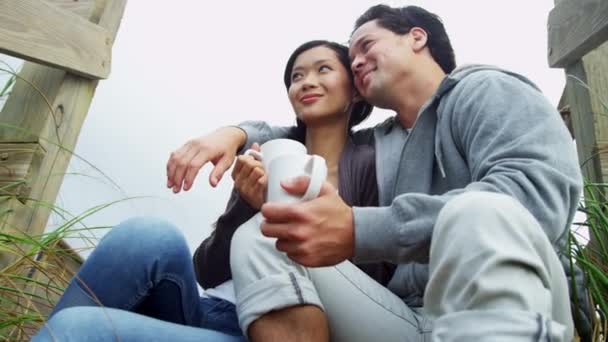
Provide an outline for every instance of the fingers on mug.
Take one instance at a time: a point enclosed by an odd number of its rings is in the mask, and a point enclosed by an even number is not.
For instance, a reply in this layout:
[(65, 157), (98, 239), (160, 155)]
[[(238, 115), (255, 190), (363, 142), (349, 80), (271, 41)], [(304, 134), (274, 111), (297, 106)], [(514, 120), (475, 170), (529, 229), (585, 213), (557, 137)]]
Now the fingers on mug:
[[(269, 165), (268, 176), (267, 199), (272, 202), (292, 203), (310, 200), (316, 198), (319, 194), (323, 183), (327, 176), (327, 167), (325, 161), (322, 157), (315, 155), (285, 155), (273, 159)], [(310, 181), (303, 195), (301, 196), (290, 194), (281, 186), (281, 182), (295, 178), (301, 176), (308, 176)]]

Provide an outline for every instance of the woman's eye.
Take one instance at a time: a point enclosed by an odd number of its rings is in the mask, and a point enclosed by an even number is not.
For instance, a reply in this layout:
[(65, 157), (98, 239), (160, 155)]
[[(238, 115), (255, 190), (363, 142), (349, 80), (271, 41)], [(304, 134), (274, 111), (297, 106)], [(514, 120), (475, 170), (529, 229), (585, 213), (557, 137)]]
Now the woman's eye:
[(295, 81), (299, 80), (302, 76), (300, 73), (294, 73), (292, 76), (292, 82)]
[(332, 70), (329, 66), (325, 65), (323, 65), (319, 67), (318, 71), (320, 72), (324, 72)]

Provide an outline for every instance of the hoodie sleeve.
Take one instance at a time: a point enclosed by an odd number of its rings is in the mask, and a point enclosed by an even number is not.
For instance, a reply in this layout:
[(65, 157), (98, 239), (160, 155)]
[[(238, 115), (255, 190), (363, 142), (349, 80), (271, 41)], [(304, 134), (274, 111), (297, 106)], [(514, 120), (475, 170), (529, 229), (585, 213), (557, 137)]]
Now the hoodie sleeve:
[(471, 182), (463, 188), (452, 190), (440, 195), (430, 195), (422, 193), (407, 193), (397, 196), (390, 206), (375, 208), (353, 208), (356, 262), (384, 260), (399, 263), (416, 261), (427, 262), (431, 237), (436, 219), (443, 206), (455, 196), (467, 191), (484, 191), (501, 193), (514, 197), (535, 216), (552, 242), (556, 245), (563, 237), (574, 215), (582, 188), (582, 180), (573, 143), (566, 128), (557, 112), (538, 90), (514, 77), (497, 72), (484, 71), (465, 77), (443, 98), (438, 113), (443, 123), (438, 123), (437, 128), (444, 144), (452, 141), (464, 157), (469, 168)]
[(280, 126), (271, 126), (265, 122), (261, 121), (245, 121), (235, 126), (241, 129), (246, 133), (247, 137), (246, 143), (241, 148), (240, 153), (241, 153), (250, 147), (254, 143), (262, 144), (270, 140), (282, 138), (291, 138), (295, 130), (295, 126), (286, 127)]

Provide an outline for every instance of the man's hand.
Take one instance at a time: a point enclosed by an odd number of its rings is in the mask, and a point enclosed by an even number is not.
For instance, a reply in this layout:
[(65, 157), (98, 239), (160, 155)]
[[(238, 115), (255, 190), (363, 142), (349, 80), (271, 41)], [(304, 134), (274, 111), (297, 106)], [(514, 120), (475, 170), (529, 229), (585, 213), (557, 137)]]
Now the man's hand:
[[(310, 201), (294, 204), (267, 203), (262, 206), (262, 213), (266, 220), (261, 227), (263, 235), (277, 238), (276, 248), (286, 253), (288, 257), (304, 266), (311, 267), (330, 266), (338, 264), (354, 255), (354, 232), (352, 210), (339, 196), (333, 186), (326, 181), (322, 187), (319, 197)], [(302, 195), (308, 186), (309, 178), (304, 176), (295, 179), (289, 183), (281, 183), (286, 192)]]
[[(243, 199), (252, 207), (259, 210), (265, 201), (264, 195), (267, 187), (267, 176), (262, 163), (251, 156), (247, 155), (242, 155), (237, 158), (232, 174), (235, 188)], [(256, 143), (254, 143), (251, 148), (256, 151), (260, 151), (260, 146)]]
[(210, 174), (209, 181), (214, 188), (217, 185), (225, 171), (230, 167), (234, 160), (239, 147), (245, 143), (246, 139), (246, 134), (241, 129), (234, 127), (224, 127), (204, 136), (190, 140), (177, 150), (171, 154), (167, 164), (167, 187), (172, 189), (174, 193), (180, 192), (182, 188), (186, 191), (190, 189), (200, 169), (208, 162), (212, 162), (215, 166)]

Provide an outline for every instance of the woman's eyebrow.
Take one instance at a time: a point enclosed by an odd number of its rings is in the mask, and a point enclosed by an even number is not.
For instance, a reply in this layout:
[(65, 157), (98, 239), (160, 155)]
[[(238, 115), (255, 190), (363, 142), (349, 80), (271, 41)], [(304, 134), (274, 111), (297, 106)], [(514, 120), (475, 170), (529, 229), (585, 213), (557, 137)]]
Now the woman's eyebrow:
[[(321, 60), (317, 60), (311, 65), (317, 65), (329, 62), (332, 59), (319, 59)], [(301, 65), (297, 65), (299, 66), (295, 66), (292, 70), (292, 72), (300, 70), (305, 69), (305, 67)]]

